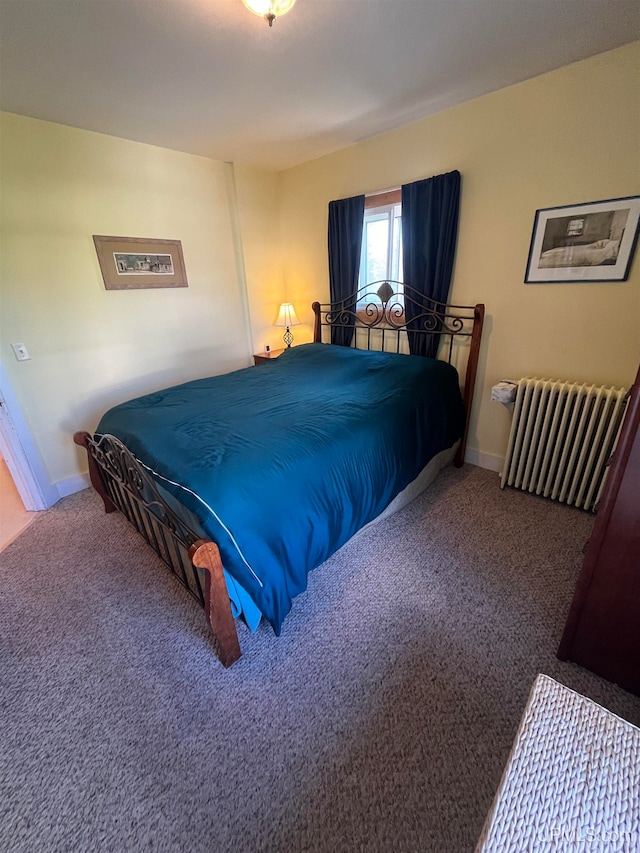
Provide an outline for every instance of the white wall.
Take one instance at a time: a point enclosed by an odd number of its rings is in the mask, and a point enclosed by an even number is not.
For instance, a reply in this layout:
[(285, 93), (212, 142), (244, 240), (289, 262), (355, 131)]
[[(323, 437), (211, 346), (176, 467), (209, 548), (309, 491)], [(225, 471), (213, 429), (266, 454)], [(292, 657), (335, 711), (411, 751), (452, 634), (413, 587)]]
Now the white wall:
[[(176, 383), (248, 365), (251, 347), (244, 315), (242, 289), (237, 270), (227, 165), (215, 161), (5, 113), (1, 115), (2, 237), (0, 276), (0, 356), (52, 483), (65, 480), (86, 469), (86, 461), (71, 440), (74, 430), (93, 429), (106, 408), (130, 397)], [(92, 239), (93, 234), (181, 239), (189, 284), (187, 288), (105, 291)], [(16, 362), (9, 343), (25, 342), (32, 360)]]

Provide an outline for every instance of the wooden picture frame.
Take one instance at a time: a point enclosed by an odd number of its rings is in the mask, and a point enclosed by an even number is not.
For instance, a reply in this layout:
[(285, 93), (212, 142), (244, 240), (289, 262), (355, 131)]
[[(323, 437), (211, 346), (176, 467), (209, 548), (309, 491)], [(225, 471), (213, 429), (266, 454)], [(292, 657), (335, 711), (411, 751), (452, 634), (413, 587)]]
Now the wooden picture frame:
[(524, 283), (583, 282), (603, 282), (626, 281), (637, 242), (640, 217), (640, 195), (623, 198), (544, 209), (536, 211), (529, 255)]
[(123, 290), (153, 288), (184, 287), (188, 286), (181, 241), (174, 240), (93, 235), (93, 238), (106, 290)]

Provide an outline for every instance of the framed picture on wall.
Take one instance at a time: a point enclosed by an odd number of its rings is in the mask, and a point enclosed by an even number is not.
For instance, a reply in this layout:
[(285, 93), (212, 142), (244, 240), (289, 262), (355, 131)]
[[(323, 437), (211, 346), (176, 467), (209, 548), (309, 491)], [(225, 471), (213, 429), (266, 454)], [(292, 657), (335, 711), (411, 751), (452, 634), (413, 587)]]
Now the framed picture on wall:
[(525, 278), (525, 283), (580, 282), (626, 281), (637, 242), (640, 214), (640, 195), (625, 198), (543, 209), (536, 212)]
[(188, 286), (181, 242), (177, 240), (119, 237), (94, 235), (93, 238), (106, 290), (182, 287)]

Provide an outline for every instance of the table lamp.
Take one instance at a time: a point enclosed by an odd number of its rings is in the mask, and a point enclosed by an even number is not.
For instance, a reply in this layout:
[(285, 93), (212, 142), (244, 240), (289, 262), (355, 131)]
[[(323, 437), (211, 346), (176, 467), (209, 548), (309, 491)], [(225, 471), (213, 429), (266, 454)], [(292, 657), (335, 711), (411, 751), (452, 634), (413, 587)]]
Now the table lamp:
[(287, 328), (283, 336), (283, 339), (287, 347), (290, 348), (293, 341), (293, 336), (290, 331), (290, 326), (298, 325), (302, 324), (297, 317), (292, 304), (290, 303), (282, 303), (280, 306), (278, 317), (275, 323), (276, 326)]

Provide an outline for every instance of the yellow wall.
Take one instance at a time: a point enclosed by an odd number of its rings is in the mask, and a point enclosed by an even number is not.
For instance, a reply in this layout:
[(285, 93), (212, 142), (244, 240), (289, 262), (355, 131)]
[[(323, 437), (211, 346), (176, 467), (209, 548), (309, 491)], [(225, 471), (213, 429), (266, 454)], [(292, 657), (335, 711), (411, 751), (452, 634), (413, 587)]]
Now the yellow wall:
[(283, 346), (281, 329), (276, 328), (273, 324), (278, 314), (279, 305), (284, 299), (284, 288), (281, 253), (281, 239), (279, 223), (278, 173), (262, 171), (237, 165), (234, 170), (243, 260), (249, 298), (249, 311), (254, 349), (254, 353), (263, 352), (267, 343), (275, 350)]
[[(452, 299), (463, 303), (486, 302), (488, 315), (479, 371), (480, 384), (470, 432), (471, 459), (492, 465), (504, 454), (510, 417), (502, 406), (489, 401), (489, 387), (501, 378), (537, 374), (623, 384), (632, 382), (640, 355), (640, 262), (637, 258), (627, 283), (524, 285), (523, 279), (535, 209), (639, 193), (640, 92), (637, 86), (639, 42), (465, 104), (278, 175), (9, 114), (1, 115), (1, 176), (0, 357), (53, 483), (77, 476), (87, 465), (71, 442), (73, 430), (94, 428), (101, 413), (110, 405), (163, 386), (244, 366), (266, 343), (278, 348), (282, 335), (272, 326), (280, 301), (290, 299), (306, 325), (293, 329), (297, 343), (311, 338), (311, 301), (328, 298), (327, 205), (331, 199), (384, 189), (456, 168), (463, 174), (461, 221)], [(93, 233), (182, 240), (189, 288), (105, 292), (92, 240)], [(32, 361), (16, 363), (9, 345), (17, 341), (27, 344)]]
[[(51, 482), (63, 481), (86, 469), (86, 463), (70, 439), (76, 429), (93, 429), (104, 409), (129, 397), (197, 377), (228, 371), (249, 364), (251, 344), (243, 306), (243, 283), (238, 271), (228, 164), (4, 113), (1, 118), (2, 231), (0, 356), (27, 423), (35, 439)], [(188, 288), (105, 291), (92, 240), (93, 234), (181, 239), (189, 284)], [(25, 342), (32, 360), (16, 363), (9, 343)], [(253, 196), (244, 203), (250, 219)]]
[(451, 298), (458, 303), (485, 302), (488, 314), (479, 369), (479, 386), (469, 438), (471, 458), (491, 465), (504, 455), (510, 420), (504, 407), (489, 400), (490, 387), (501, 378), (541, 375), (606, 383), (631, 384), (640, 358), (640, 258), (636, 258), (628, 282), (612, 283), (524, 285), (524, 274), (536, 209), (625, 196), (640, 193), (640, 89), (638, 85), (640, 43), (636, 43), (494, 93), (288, 171), (280, 176), (286, 295), (310, 324), (312, 300), (329, 298), (326, 239), (328, 201), (332, 199), (390, 188), (458, 168), (463, 177), (459, 239)]

